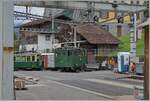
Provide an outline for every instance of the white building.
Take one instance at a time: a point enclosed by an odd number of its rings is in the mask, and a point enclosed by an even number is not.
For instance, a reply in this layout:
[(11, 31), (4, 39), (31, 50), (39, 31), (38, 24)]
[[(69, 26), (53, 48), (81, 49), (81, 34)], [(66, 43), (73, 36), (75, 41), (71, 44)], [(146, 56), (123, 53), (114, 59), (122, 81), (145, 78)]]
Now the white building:
[(57, 34), (57, 30), (60, 28), (57, 28), (59, 25), (53, 30), (55, 30), (52, 34), (51, 27), (51, 22), (40, 20), (36, 20), (25, 24), (21, 26), (20, 30), (21, 36), (21, 43), (19, 47), (19, 51), (33, 51), (44, 52), (48, 52), (52, 51), (53, 48), (57, 48), (62, 46), (59, 43), (58, 45), (58, 40), (56, 39), (54, 39), (54, 35)]
[(51, 35), (43, 34), (38, 34), (37, 37), (37, 43), (27, 44), (23, 44), (22, 46), (22, 43), (19, 47), (19, 51), (25, 50), (26, 51), (30, 51), (45, 52), (50, 52), (53, 48), (57, 48), (61, 47), (61, 44), (56, 43), (59, 41), (55, 40), (55, 43), (52, 45)]

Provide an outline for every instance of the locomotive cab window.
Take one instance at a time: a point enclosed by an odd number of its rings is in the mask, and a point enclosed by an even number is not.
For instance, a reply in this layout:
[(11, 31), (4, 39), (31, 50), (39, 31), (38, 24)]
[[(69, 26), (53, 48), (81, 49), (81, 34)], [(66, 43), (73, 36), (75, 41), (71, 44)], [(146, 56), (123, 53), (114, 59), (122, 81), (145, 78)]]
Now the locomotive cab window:
[(68, 56), (72, 55), (72, 51), (68, 51)]
[(35, 56), (32, 56), (32, 61), (35, 61)]
[(26, 57), (24, 55), (21, 60), (22, 61), (26, 61)]
[(45, 38), (46, 41), (50, 41), (50, 35), (46, 35)]
[(30, 59), (30, 56), (27, 56), (27, 60), (29, 63)]

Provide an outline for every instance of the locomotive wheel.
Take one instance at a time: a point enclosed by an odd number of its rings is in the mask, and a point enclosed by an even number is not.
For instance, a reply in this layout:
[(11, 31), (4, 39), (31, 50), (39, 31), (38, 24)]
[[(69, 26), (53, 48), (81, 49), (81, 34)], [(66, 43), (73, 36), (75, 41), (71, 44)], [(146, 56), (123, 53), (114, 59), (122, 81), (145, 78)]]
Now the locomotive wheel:
[(85, 64), (83, 65), (81, 65), (81, 70), (82, 72), (86, 71), (86, 67), (87, 68)]
[(81, 70), (80, 69), (76, 69), (75, 72), (79, 73)]

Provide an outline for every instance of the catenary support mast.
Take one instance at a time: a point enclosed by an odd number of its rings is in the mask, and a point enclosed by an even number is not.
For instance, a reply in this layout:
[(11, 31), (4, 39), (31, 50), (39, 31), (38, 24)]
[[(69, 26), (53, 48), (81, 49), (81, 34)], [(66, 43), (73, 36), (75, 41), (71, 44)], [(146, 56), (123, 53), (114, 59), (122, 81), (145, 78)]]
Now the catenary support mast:
[(12, 100), (14, 99), (13, 84), (13, 3), (10, 1), (4, 0), (0, 0), (0, 99), (3, 100)]

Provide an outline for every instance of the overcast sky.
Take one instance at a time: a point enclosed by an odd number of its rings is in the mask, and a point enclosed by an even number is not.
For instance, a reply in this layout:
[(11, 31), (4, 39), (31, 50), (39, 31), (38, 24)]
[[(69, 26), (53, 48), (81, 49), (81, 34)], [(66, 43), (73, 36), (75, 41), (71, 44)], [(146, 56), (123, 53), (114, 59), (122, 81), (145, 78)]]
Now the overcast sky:
[[(44, 8), (31, 7), (29, 8), (30, 12), (30, 13), (43, 16), (44, 12)], [(19, 6), (15, 6), (14, 9), (14, 11), (25, 12), (26, 12), (26, 7)], [(17, 25), (21, 25), (20, 24), (28, 22), (30, 20), (21, 20), (15, 19), (14, 22), (15, 26)]]
[[(44, 11), (44, 8), (30, 7), (31, 12), (32, 14), (43, 15)], [(15, 6), (14, 9), (15, 11), (26, 12), (26, 7), (19, 6)]]

